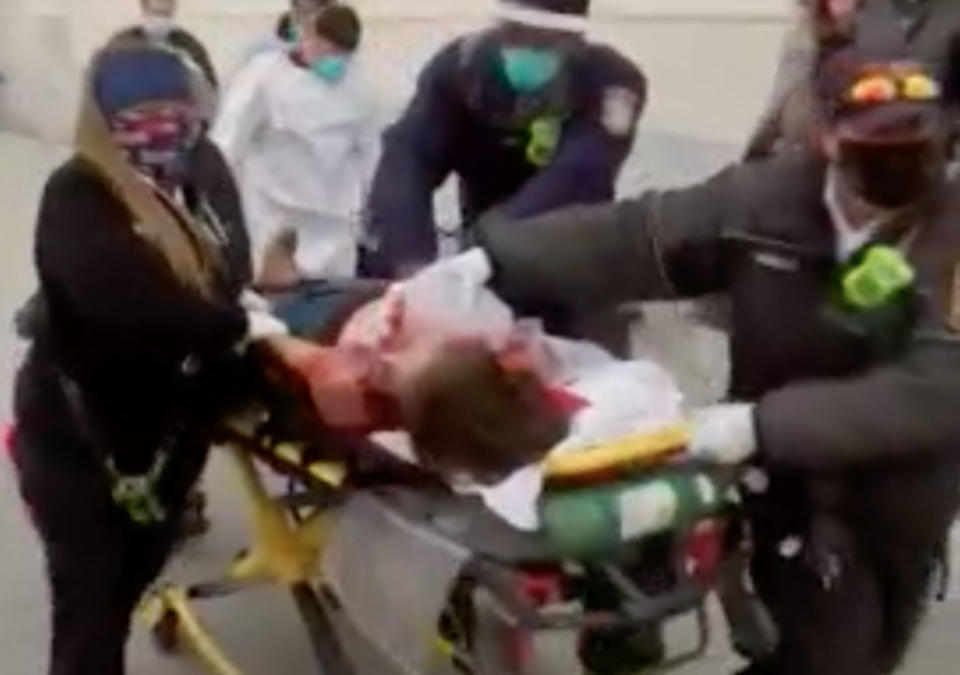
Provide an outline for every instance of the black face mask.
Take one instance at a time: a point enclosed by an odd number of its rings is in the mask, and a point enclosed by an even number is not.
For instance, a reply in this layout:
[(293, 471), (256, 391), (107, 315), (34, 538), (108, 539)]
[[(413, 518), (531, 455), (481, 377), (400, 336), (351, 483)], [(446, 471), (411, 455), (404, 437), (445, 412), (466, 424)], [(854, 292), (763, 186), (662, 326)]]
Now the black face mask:
[(850, 188), (870, 204), (886, 209), (898, 209), (914, 204), (929, 195), (944, 177), (945, 153), (936, 143), (928, 141), (915, 141), (895, 143), (868, 143), (845, 141), (840, 146), (839, 164)]

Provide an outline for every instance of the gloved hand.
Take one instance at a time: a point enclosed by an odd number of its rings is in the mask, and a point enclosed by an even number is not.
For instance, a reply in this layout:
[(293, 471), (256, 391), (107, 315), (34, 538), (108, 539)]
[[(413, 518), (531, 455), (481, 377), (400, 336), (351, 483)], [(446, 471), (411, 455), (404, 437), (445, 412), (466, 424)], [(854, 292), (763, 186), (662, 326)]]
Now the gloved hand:
[(248, 323), (247, 343), (258, 341), (277, 336), (285, 336), (289, 334), (287, 326), (279, 319), (272, 314), (269, 304), (265, 299), (252, 291), (246, 290), (240, 299), (241, 307), (246, 311)]
[(693, 456), (699, 459), (720, 464), (732, 465), (745, 462), (757, 452), (757, 437), (754, 416), (754, 406), (750, 404), (723, 404), (699, 410), (692, 416), (692, 437), (688, 451)]

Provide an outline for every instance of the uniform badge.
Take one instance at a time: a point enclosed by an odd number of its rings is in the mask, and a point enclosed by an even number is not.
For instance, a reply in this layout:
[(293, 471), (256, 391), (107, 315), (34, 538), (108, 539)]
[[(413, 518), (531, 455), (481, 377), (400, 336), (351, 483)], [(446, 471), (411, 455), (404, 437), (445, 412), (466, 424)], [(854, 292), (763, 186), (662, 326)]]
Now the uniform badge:
[(546, 116), (535, 119), (531, 124), (529, 130), (529, 141), (526, 151), (526, 155), (529, 162), (536, 167), (543, 168), (549, 165), (553, 159), (560, 144), (562, 138), (564, 119), (560, 117), (550, 116)]
[(622, 87), (612, 87), (607, 89), (604, 95), (602, 120), (602, 124), (611, 135), (622, 137), (630, 135), (635, 127), (640, 103), (639, 96), (632, 90)]

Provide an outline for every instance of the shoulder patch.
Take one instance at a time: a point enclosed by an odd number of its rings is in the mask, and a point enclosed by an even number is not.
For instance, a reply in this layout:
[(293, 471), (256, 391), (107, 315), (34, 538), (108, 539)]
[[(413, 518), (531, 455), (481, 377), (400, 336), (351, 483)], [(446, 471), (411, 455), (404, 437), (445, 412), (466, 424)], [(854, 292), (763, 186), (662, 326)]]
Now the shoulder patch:
[(626, 87), (608, 87), (604, 93), (602, 108), (602, 123), (604, 127), (610, 134), (620, 137), (629, 136), (634, 130), (639, 113), (640, 98), (637, 93)]

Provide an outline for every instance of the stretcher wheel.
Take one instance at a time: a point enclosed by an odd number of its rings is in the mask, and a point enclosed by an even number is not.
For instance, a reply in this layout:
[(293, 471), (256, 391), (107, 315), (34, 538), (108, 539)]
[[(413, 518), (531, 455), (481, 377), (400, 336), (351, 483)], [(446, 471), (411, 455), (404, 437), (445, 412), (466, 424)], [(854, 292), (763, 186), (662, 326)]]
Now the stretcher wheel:
[(159, 619), (152, 628), (152, 636), (153, 642), (158, 651), (166, 655), (174, 655), (180, 652), (181, 642), (179, 632), (180, 620), (176, 613), (171, 610), (165, 610)]

